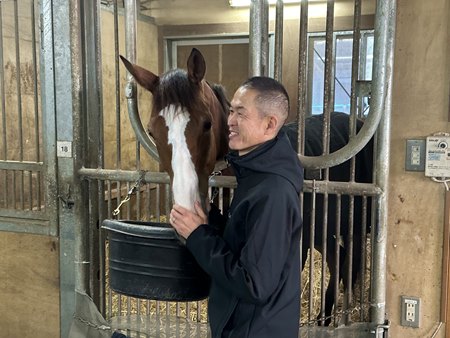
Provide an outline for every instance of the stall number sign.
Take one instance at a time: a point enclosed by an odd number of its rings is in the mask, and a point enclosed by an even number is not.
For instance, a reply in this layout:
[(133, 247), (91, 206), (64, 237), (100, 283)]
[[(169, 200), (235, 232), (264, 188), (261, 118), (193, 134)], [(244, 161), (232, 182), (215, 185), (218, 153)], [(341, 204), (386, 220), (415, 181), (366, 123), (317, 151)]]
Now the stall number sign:
[(72, 156), (72, 142), (70, 141), (57, 141), (57, 157), (67, 157), (71, 158)]
[(429, 177), (450, 177), (450, 136), (433, 136), (427, 137), (426, 152), (425, 175)]

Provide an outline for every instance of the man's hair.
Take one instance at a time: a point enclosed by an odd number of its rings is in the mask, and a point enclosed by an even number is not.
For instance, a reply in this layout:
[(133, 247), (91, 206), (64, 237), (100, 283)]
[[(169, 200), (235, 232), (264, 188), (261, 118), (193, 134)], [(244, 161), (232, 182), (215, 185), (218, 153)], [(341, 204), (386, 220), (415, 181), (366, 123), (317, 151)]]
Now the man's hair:
[(251, 89), (257, 91), (258, 93), (255, 99), (255, 103), (260, 113), (265, 116), (271, 114), (276, 114), (281, 117), (283, 122), (287, 119), (289, 112), (289, 106), (290, 106), (288, 93), (282, 84), (274, 79), (269, 77), (256, 76), (248, 79), (241, 86), (241, 88)]

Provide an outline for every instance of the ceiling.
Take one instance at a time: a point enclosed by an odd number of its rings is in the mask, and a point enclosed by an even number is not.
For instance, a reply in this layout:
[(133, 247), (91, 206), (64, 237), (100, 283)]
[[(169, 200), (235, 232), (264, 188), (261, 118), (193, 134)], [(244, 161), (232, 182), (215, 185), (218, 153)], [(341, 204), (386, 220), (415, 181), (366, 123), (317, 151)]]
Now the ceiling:
[[(140, 0), (140, 5), (142, 14), (153, 17), (157, 25), (187, 25), (210, 24), (217, 24), (247, 22), (249, 17), (249, 8), (230, 8), (228, 0)], [(335, 0), (335, 16), (349, 16), (353, 15), (354, 0)], [(326, 17), (326, 1), (317, 1), (309, 3), (309, 17), (313, 18)], [(284, 19), (298, 19), (300, 10), (298, 5), (289, 4), (284, 6)], [(363, 15), (374, 13), (375, 9), (376, 0), (363, 0), (362, 11)], [(270, 15), (270, 19), (275, 19), (275, 9), (271, 5)], [(102, 2), (109, 2), (113, 0), (102, 0)]]

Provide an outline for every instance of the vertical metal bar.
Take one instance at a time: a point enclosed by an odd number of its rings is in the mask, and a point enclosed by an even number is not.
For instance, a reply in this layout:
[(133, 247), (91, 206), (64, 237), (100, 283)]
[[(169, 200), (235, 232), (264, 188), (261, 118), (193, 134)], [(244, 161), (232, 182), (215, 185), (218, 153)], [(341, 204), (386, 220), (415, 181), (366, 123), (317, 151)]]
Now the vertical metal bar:
[[(131, 74), (128, 72), (127, 79), (127, 83), (125, 91), (126, 93), (129, 117), (137, 138), (142, 145), (153, 158), (159, 161), (159, 156), (157, 152), (156, 146), (148, 136), (143, 126), (139, 117), (137, 101), (137, 91), (136, 84)], [(124, 0), (125, 16), (125, 31), (126, 55), (128, 60), (132, 63), (136, 63), (136, 43), (137, 21), (137, 5), (135, 0)]]
[[(356, 86), (359, 78), (361, 37), (360, 27), (361, 11), (361, 0), (355, 0), (354, 9), (353, 37), (352, 50), (352, 59), (351, 82), (351, 88), (350, 101), (349, 138), (352, 138), (356, 133), (357, 122), (358, 116), (358, 100)], [(352, 157), (350, 165), (350, 181), (353, 182), (355, 181), (356, 169), (356, 156)]]
[(161, 192), (160, 191), (160, 184), (157, 184), (156, 187), (156, 210), (155, 215), (158, 222), (160, 221), (160, 210), (161, 204), (160, 206), (161, 201), (160, 196)]
[[(86, 128), (86, 136), (87, 156), (85, 160), (85, 166), (93, 168), (103, 168), (103, 127), (102, 104), (101, 42), (100, 35), (100, 0), (83, 0), (84, 8), (84, 19), (83, 36), (85, 43), (83, 53), (84, 51), (85, 62), (84, 66), (86, 77), (86, 89), (85, 93), (86, 101), (86, 113), (87, 119)], [(103, 207), (103, 198), (99, 199), (104, 190), (103, 181), (91, 181), (89, 192), (89, 227), (90, 233), (89, 237), (90, 269), (90, 295), (98, 307), (102, 308), (100, 301), (102, 297), (100, 293), (101, 289), (100, 282), (98, 278), (100, 262), (99, 240), (100, 240), (99, 228), (100, 216), (99, 212)]]
[(359, 77), (360, 58), (361, 40), (361, 31), (360, 27), (361, 17), (361, 0), (355, 0), (354, 9), (353, 35), (352, 52), (352, 63), (351, 78), (350, 111), (350, 115), (353, 117), (350, 119), (351, 125), (350, 131), (352, 136), (356, 131), (356, 120), (358, 107), (357, 106), (357, 92), (356, 88)]
[[(387, 241), (388, 208), (389, 178), (389, 168), (390, 162), (389, 158), (390, 146), (391, 118), (392, 90), (394, 49), (395, 45), (396, 0), (382, 0), (377, 3), (375, 26), (374, 69), (373, 88), (381, 88), (380, 81), (385, 89), (384, 114), (382, 115), (377, 135), (376, 170), (376, 185), (382, 189), (382, 193), (378, 199), (377, 218), (374, 231), (376, 234), (373, 246), (372, 289), (371, 290), (371, 321), (377, 325), (385, 324), (386, 295), (386, 263)], [(380, 338), (383, 334), (383, 330), (379, 329), (377, 333)]]
[[(0, 87), (2, 123), (2, 142), (3, 146), (1, 150), (1, 155), (3, 160), (7, 160), (7, 153), (6, 114), (5, 92), (4, 73), (4, 65), (3, 52), (4, 48), (3, 43), (3, 5), (0, 1), (0, 71)], [(8, 182), (7, 177), (8, 173), (7, 170), (2, 170), (3, 184), (4, 187), (3, 192), (4, 208), (8, 208)]]
[(268, 0), (251, 0), (250, 11), (249, 32), (250, 30), (249, 43), (249, 76), (268, 76), (268, 54), (269, 50), (268, 37), (268, 15), (269, 7)]
[[(21, 70), (20, 47), (19, 20), (18, 9), (18, 4), (17, 0), (14, 0), (14, 19), (15, 41), (16, 63), (16, 85), (18, 117), (17, 121), (18, 125), (17, 136), (19, 144), (19, 161), (24, 161), (23, 136), (23, 120), (21, 84)], [(24, 175), (23, 171), (18, 171), (20, 179), (19, 184), (19, 195), (20, 209), (24, 210)], [(16, 185), (14, 184), (14, 192), (16, 189)], [(16, 175), (14, 175), (14, 182), (15, 184), (15, 179)]]
[(316, 201), (317, 196), (315, 187), (314, 186), (311, 196), (312, 201), (311, 202), (311, 212), (310, 231), (310, 235), (309, 252), (310, 256), (309, 277), (309, 292), (308, 315), (308, 322), (311, 322), (312, 318), (312, 314), (314, 310), (313, 305), (314, 299), (313, 295), (314, 291), (314, 264), (315, 230)]
[[(60, 251), (60, 319), (61, 337), (67, 337), (76, 308), (75, 299), (75, 291), (85, 292), (88, 285), (88, 268), (86, 263), (89, 259), (86, 251), (87, 235), (87, 222), (85, 210), (87, 210), (87, 185), (76, 173), (81, 164), (84, 145), (80, 137), (83, 118), (83, 81), (81, 45), (81, 11), (80, 1), (62, 1), (42, 0), (41, 48), (41, 95), (43, 123), (42, 127), (44, 151), (46, 155), (45, 168), (45, 180), (46, 208), (50, 221), (58, 224)], [(56, 166), (56, 129), (60, 140), (73, 141), (73, 158), (59, 158)], [(75, 206), (71, 209), (59, 207), (57, 196), (70, 188)]]
[(321, 307), (320, 309), (321, 317), (323, 317), (325, 313), (325, 303), (326, 279), (327, 257), (327, 253), (328, 247), (327, 249), (328, 221), (328, 200), (329, 196), (326, 191), (323, 195), (323, 207), (322, 211), (323, 215), (322, 234), (322, 239), (321, 237), (322, 245), (322, 250), (321, 257), (322, 264), (321, 271)]
[[(328, 0), (327, 3), (326, 32), (325, 57), (324, 86), (324, 103), (322, 134), (323, 154), (329, 154), (330, 138), (330, 115), (334, 108), (334, 70), (335, 64), (334, 41), (334, 0)], [(325, 170), (324, 177), (328, 180), (328, 170)]]
[(305, 136), (305, 122), (307, 111), (307, 63), (308, 29), (308, 4), (307, 0), (302, 0), (300, 7), (300, 18), (299, 41), (298, 77), (298, 105), (297, 109), (298, 133), (298, 152), (303, 154), (305, 145), (304, 134)]
[(365, 298), (365, 293), (366, 285), (365, 281), (367, 262), (367, 255), (366, 250), (367, 244), (366, 240), (367, 236), (367, 226), (368, 208), (367, 206), (368, 200), (367, 196), (362, 196), (362, 204), (363, 208), (361, 224), (362, 225), (361, 238), (360, 237), (361, 243), (361, 253), (360, 251), (361, 257), (361, 263), (359, 268), (360, 274), (360, 307), (361, 307), (360, 314), (360, 320), (362, 323), (365, 319), (365, 313), (364, 305), (366, 301)]
[(116, 113), (116, 169), (121, 169), (121, 162), (122, 158), (121, 153), (121, 117), (120, 94), (120, 78), (119, 55), (119, 44), (118, 21), (118, 14), (117, 1), (113, 1), (114, 31), (114, 43), (115, 47), (114, 51), (115, 61), (115, 87)]
[[(35, 143), (36, 161), (40, 162), (41, 158), (40, 155), (40, 127), (39, 104), (39, 91), (38, 87), (37, 62), (36, 37), (36, 30), (35, 7), (35, 0), (31, 0), (31, 5), (32, 29), (32, 55), (33, 71), (34, 108), (35, 132)], [(37, 210), (41, 210), (41, 179), (40, 181), (41, 172), (38, 170), (37, 175), (36, 189), (37, 201), (36, 199)]]
[[(348, 227), (347, 242), (346, 255), (346, 259), (348, 263), (346, 267), (347, 267), (347, 271), (343, 272), (347, 274), (347, 282), (348, 284), (345, 291), (346, 295), (345, 299), (344, 310), (349, 309), (352, 301), (352, 275), (354, 267), (353, 266), (353, 259), (354, 251), (353, 253), (354, 241), (354, 207), (355, 209), (354, 200), (354, 195), (348, 196), (349, 200), (349, 213), (348, 217), (349, 221)], [(348, 324), (349, 322), (349, 313), (346, 312), (345, 317), (345, 323)]]
[[(306, 258), (303, 253), (304, 251), (304, 242), (303, 244), (304, 236), (304, 228), (305, 224), (302, 225), (300, 232), (299, 244), (300, 258), (300, 265), (299, 269), (302, 276), (304, 265), (303, 262)], [(300, 193), (299, 197), (300, 201), (300, 211), (303, 218), (304, 212), (304, 194), (303, 189)], [(299, 284), (300, 292), (300, 299), (301, 297), (302, 298), (303, 282), (302, 283), (303, 279), (300, 275), (300, 286)], [(300, 311), (300, 316), (299, 321), (301, 324), (303, 319), (302, 312), (302, 311)], [(302, 299), (301, 300), (301, 304), (302, 303)], [(301, 305), (300, 308), (302, 308)]]
[(282, 82), (282, 66), (283, 56), (282, 58), (283, 52), (283, 23), (284, 9), (284, 5), (282, 0), (277, 0), (276, 5), (275, 33), (275, 58), (274, 73), (274, 77), (277, 81)]
[(335, 258), (336, 256), (335, 263), (336, 263), (335, 267), (335, 271), (336, 271), (334, 280), (328, 283), (334, 283), (334, 304), (335, 304), (333, 312), (334, 312), (334, 324), (337, 325), (337, 313), (338, 311), (337, 306), (340, 292), (339, 288), (340, 280), (340, 268), (341, 270), (340, 261), (340, 253), (341, 247), (340, 243), (341, 233), (341, 196), (339, 193), (336, 197), (336, 232), (335, 249), (334, 247), (335, 253)]

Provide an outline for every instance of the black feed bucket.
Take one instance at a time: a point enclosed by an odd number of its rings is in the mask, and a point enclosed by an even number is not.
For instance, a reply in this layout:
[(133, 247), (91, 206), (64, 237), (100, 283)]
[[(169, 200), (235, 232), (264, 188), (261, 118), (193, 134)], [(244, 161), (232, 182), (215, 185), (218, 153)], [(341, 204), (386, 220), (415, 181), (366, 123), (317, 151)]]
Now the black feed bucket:
[(103, 228), (108, 231), (109, 247), (109, 274), (110, 288), (118, 293), (139, 298), (167, 301), (194, 301), (203, 299), (208, 296), (210, 284), (209, 276), (199, 267), (194, 258), (184, 245), (178, 239), (175, 231), (169, 224), (161, 223), (130, 221), (103, 220)]

